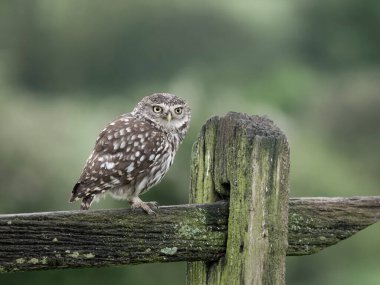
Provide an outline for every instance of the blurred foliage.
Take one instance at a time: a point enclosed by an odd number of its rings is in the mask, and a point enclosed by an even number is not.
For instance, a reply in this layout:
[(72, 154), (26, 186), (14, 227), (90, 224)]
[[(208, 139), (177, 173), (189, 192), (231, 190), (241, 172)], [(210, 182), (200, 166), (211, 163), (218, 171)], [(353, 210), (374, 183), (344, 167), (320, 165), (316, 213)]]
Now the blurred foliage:
[[(172, 168), (161, 184), (144, 196), (143, 200), (156, 200), (163, 204), (187, 203), (190, 149), (203, 122), (214, 114), (222, 115), (230, 110), (270, 116), (286, 133), (290, 142), (292, 155), (291, 192), (293, 196), (330, 196), (379, 195), (380, 183), (379, 168), (380, 114), (380, 37), (380, 1), (335, 0), (278, 2), (274, 1), (196, 1), (187, 2), (172, 0), (150, 1), (115, 1), (111, 4), (98, 0), (86, 1), (0, 0), (0, 192), (0, 213), (9, 213), (76, 209), (79, 205), (67, 203), (72, 186), (77, 178), (99, 132), (105, 124), (118, 115), (131, 109), (142, 96), (159, 91), (171, 92), (187, 99), (193, 110), (191, 129)], [(288, 258), (286, 281), (290, 284), (378, 284), (379, 244), (380, 225), (376, 225), (342, 243), (314, 256)], [(22, 273), (0, 276), (0, 284), (82, 284), (88, 282), (142, 284), (184, 284), (186, 263), (95, 269)], [(125, 207), (125, 202), (106, 198), (93, 208)]]

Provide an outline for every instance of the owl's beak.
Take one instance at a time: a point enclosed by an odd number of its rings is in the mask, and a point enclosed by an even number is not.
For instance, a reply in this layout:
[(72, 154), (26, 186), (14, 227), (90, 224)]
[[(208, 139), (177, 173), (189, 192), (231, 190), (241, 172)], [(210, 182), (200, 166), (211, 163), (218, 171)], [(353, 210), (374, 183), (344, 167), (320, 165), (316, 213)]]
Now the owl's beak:
[(169, 112), (166, 117), (166, 119), (169, 123), (172, 119), (172, 114)]

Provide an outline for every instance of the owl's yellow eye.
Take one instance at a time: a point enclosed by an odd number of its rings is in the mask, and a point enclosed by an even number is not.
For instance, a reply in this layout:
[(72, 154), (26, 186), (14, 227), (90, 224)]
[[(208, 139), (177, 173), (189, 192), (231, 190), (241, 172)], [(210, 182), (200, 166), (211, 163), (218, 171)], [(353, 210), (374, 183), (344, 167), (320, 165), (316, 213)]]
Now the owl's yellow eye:
[(156, 113), (161, 113), (162, 111), (162, 107), (158, 106), (153, 106), (153, 111)]
[(178, 107), (174, 109), (175, 113), (177, 114), (181, 114), (183, 109), (182, 107)]

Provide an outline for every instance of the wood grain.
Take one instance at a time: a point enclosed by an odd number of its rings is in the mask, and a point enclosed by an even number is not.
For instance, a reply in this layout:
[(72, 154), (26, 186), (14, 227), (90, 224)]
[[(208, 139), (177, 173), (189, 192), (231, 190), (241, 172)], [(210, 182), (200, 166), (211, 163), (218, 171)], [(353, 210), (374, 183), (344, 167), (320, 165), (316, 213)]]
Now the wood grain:
[[(228, 214), (228, 202), (219, 202), (205, 205), (185, 205), (160, 207), (157, 216), (150, 216), (140, 211), (132, 211), (128, 209), (88, 211), (34, 213), (30, 214), (0, 215), (0, 272), (12, 272), (16, 271), (117, 265), (156, 262), (191, 261), (214, 261), (224, 256), (226, 249)], [(289, 202), (289, 226), (287, 255), (305, 255), (315, 253), (351, 236), (361, 230), (380, 220), (380, 197), (321, 198), (291, 198)]]

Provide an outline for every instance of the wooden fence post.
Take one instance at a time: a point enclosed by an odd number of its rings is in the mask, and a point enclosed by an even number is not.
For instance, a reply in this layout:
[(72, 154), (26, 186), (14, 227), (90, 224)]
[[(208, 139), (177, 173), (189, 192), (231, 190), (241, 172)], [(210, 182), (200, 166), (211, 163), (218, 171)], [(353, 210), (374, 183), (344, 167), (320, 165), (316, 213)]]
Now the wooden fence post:
[(215, 262), (206, 262), (200, 261), (188, 263), (187, 278), (187, 285), (213, 284), (284, 284), (286, 251), (288, 243), (288, 194), (289, 150), (286, 137), (269, 119), (257, 116), (250, 116), (237, 113), (228, 113), (224, 118), (212, 117), (204, 126), (193, 148), (191, 182), (190, 203), (209, 203), (229, 199), (229, 212), (226, 254)]

